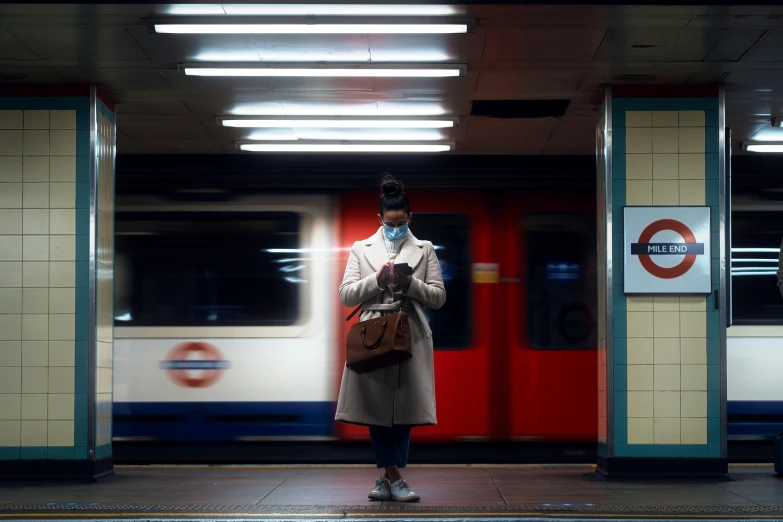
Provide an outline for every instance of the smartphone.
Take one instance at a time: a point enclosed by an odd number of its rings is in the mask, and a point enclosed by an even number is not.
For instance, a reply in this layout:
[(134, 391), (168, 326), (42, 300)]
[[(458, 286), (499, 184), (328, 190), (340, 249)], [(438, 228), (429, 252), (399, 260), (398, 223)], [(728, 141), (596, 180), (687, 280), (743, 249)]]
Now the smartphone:
[(404, 275), (412, 275), (413, 270), (411, 266), (406, 263), (399, 263), (394, 265), (394, 270)]

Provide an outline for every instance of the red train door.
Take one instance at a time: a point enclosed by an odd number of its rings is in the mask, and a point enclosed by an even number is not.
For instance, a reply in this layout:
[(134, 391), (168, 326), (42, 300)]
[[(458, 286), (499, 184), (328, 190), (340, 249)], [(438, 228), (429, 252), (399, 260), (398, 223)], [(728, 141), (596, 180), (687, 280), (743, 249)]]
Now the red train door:
[(594, 201), (589, 195), (554, 193), (536, 193), (534, 198), (521, 193), (508, 195), (502, 243), (506, 246), (501, 267), (504, 310), (502, 321), (506, 326), (508, 382), (505, 388), (508, 394), (508, 434), (514, 438), (534, 438), (550, 440), (595, 440), (597, 433), (597, 363), (595, 318), (596, 308), (595, 235), (596, 231)]
[[(438, 425), (414, 429), (412, 436), (414, 440), (453, 440), (457, 438), (484, 438), (491, 434), (490, 387), (489, 356), (490, 285), (473, 285), (471, 276), (473, 263), (490, 262), (490, 225), (486, 210), (488, 206), (482, 194), (475, 191), (415, 191), (408, 191), (413, 207), (411, 230), (418, 238), (432, 241), (440, 262), (447, 293), (447, 302), (441, 310), (428, 311), (435, 349), (435, 378)], [(369, 237), (379, 228), (376, 192), (346, 193), (341, 198), (339, 244), (347, 248), (355, 241)], [(338, 387), (344, 364), (344, 339), (351, 324), (343, 320), (350, 310), (340, 305), (342, 311), (336, 346), (338, 364), (335, 375)], [(336, 423), (337, 436), (349, 439), (363, 439), (369, 437), (365, 427)], [(343, 251), (338, 264), (345, 266), (349, 252)]]

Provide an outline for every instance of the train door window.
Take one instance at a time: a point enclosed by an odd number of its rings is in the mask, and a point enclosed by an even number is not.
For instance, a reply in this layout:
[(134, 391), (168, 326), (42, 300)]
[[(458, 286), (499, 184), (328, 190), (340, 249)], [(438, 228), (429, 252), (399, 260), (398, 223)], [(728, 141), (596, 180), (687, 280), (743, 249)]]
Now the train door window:
[(776, 275), (783, 229), (780, 212), (761, 212), (732, 212), (732, 245), (731, 264), (732, 304), (732, 323), (738, 325), (783, 325), (783, 300), (777, 286)]
[(296, 253), (300, 243), (300, 215), (292, 212), (240, 213), (232, 212), (193, 213), (189, 212), (116, 212), (116, 237), (115, 326), (191, 327), (196, 326), (284, 326), (294, 324), (298, 319), (303, 285), (307, 283), (309, 268), (305, 255)]
[(450, 350), (467, 348), (471, 339), (470, 288), (471, 284), (470, 225), (470, 218), (467, 214), (451, 213), (431, 213), (415, 212), (411, 227), (417, 237), (432, 242), (439, 260), (447, 295), (446, 304), (439, 310), (425, 310), (433, 336), (434, 349), (439, 350)]
[(596, 344), (596, 235), (595, 216), (588, 214), (541, 214), (525, 216), (520, 223), (520, 231), (525, 253), (522, 272), (526, 274), (526, 287), (519, 301), (527, 304), (522, 309), (526, 315), (526, 333), (520, 328), (520, 334), (528, 339), (520, 339), (520, 343), (541, 350), (570, 350), (595, 348)]

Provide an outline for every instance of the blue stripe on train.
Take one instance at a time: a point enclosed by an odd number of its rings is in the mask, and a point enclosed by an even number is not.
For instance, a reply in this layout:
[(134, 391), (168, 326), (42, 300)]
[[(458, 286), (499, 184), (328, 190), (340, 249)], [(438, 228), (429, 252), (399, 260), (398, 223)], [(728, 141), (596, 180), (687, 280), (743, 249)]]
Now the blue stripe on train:
[(729, 438), (747, 438), (770, 439), (777, 433), (783, 431), (783, 401), (727, 401), (727, 412), (728, 416), (727, 429)]
[(113, 406), (114, 422), (114, 437), (149, 437), (164, 441), (219, 442), (237, 440), (244, 437), (285, 436), (330, 436), (333, 432), (334, 415), (336, 404), (331, 402), (182, 402), (115, 402)]

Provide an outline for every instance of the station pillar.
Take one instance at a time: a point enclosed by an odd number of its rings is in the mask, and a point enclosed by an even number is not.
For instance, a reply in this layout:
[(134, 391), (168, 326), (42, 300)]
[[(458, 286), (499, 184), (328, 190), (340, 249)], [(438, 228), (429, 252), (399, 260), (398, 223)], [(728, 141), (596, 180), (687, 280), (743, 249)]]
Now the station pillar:
[(597, 120), (597, 194), (598, 242), (599, 422), (598, 473), (608, 478), (661, 475), (726, 477), (728, 472), (726, 442), (726, 366), (725, 349), (726, 227), (724, 95), (720, 85), (643, 88), (639, 87), (605, 87)]
[(0, 478), (93, 478), (113, 472), (111, 437), (112, 408), (115, 109), (112, 99), (96, 85), (10, 85), (0, 89)]

